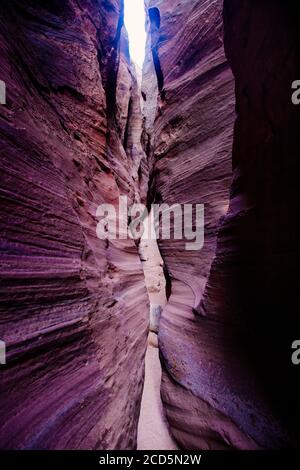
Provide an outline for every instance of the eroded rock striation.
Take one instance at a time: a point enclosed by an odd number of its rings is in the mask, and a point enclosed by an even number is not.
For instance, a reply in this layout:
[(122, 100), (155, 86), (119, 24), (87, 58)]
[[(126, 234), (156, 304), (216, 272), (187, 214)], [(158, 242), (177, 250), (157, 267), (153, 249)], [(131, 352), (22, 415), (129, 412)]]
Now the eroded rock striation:
[[(195, 343), (199, 346), (198, 335), (198, 317), (195, 311), (202, 297), (215, 253), (217, 232), (220, 219), (227, 211), (231, 178), (231, 161), (233, 126), (235, 116), (233, 76), (225, 56), (223, 41), (222, 1), (212, 2), (199, 1), (183, 2), (167, 2), (154, 0), (149, 2), (148, 45), (151, 49), (153, 60), (152, 75), (156, 70), (158, 87), (156, 119), (146, 115), (148, 128), (152, 125), (152, 144), (149, 159), (153, 161), (153, 170), (151, 175), (152, 195), (156, 201), (170, 204), (205, 204), (205, 244), (202, 252), (186, 251), (185, 246), (186, 241), (160, 240), (160, 249), (171, 280), (171, 294), (167, 307), (164, 311), (159, 334), (160, 346), (164, 367), (162, 392), (164, 403), (173, 434), (181, 446), (193, 448), (206, 447), (208, 439), (205, 435), (206, 431), (214, 435), (211, 423), (207, 420), (207, 411), (201, 410), (196, 398), (192, 400), (189, 395), (195, 392), (192, 374), (200, 370)], [(151, 66), (146, 62), (145, 71), (144, 90), (147, 97), (147, 88), (152, 85)]]
[(1, 77), (7, 87), (7, 105), (0, 107), (1, 131), (1, 303), (0, 338), (7, 343), (7, 365), (1, 369), (0, 448), (37, 449), (127, 449), (136, 447), (136, 435), (143, 381), (148, 322), (148, 299), (137, 248), (133, 241), (107, 242), (96, 238), (96, 208), (103, 202), (117, 205), (119, 195), (127, 195), (131, 203), (139, 199), (147, 169), (143, 153), (128, 137), (128, 128), (139, 126), (136, 96), (136, 78), (129, 60), (127, 39), (123, 26), (122, 2), (115, 0), (28, 0), (3, 0), (0, 5)]
[[(160, 249), (171, 280), (171, 295), (160, 325), (159, 344), (163, 366), (162, 397), (172, 432), (181, 448), (210, 449), (244, 449), (277, 448), (296, 445), (297, 437), (294, 432), (299, 409), (296, 397), (297, 374), (290, 361), (290, 345), (299, 327), (297, 316), (297, 270), (299, 255), (297, 239), (298, 212), (297, 208), (299, 164), (297, 138), (299, 126), (299, 112), (291, 101), (291, 83), (300, 75), (299, 36), (296, 25), (297, 2), (225, 1), (223, 22), (223, 2), (198, 0), (187, 2), (170, 2), (152, 0), (145, 2), (149, 10), (148, 45), (151, 49), (158, 87), (156, 118), (148, 117), (148, 124), (153, 130), (150, 154), (154, 163), (151, 198), (168, 203), (205, 203), (205, 244), (201, 252), (186, 252), (182, 242), (160, 240)], [(146, 63), (144, 93), (150, 85), (151, 67)], [(234, 139), (235, 99), (238, 116), (235, 125)], [(223, 41), (223, 23), (225, 27), (225, 47)], [(232, 161), (233, 165), (233, 180), (231, 185)], [(232, 73), (236, 84), (236, 98)]]
[[(1, 293), (0, 339), (7, 344), (7, 365), (0, 370), (0, 448), (11, 449), (130, 449), (136, 448), (149, 322), (149, 303), (146, 284), (152, 299), (152, 319), (149, 350), (155, 351), (151, 381), (146, 381), (145, 398), (156, 402), (156, 414), (144, 406), (143, 436), (147, 438), (155, 416), (163, 422), (162, 433), (156, 435), (172, 449), (243, 449), (282, 448), (299, 444), (299, 432), (295, 431), (299, 414), (297, 371), (290, 362), (290, 346), (300, 326), (296, 308), (299, 252), (298, 233), (298, 195), (299, 165), (297, 135), (300, 123), (298, 108), (291, 103), (291, 83), (300, 77), (300, 42), (297, 27), (297, 2), (229, 0), (146, 0), (148, 37), (142, 87), (140, 74), (130, 61), (121, 0), (2, 0), (0, 5), (1, 79), (6, 83), (7, 105), (0, 105)], [(186, 251), (186, 240), (160, 240), (160, 253), (131, 240), (101, 241), (96, 236), (97, 208), (102, 202), (118, 206), (120, 195), (126, 195), (130, 203), (205, 204), (205, 241), (202, 251)], [(158, 345), (163, 369), (161, 393), (168, 424), (166, 424), (158, 390), (160, 368), (157, 356)], [(145, 281), (141, 261), (150, 261)], [(140, 445), (148, 449), (149, 440)]]

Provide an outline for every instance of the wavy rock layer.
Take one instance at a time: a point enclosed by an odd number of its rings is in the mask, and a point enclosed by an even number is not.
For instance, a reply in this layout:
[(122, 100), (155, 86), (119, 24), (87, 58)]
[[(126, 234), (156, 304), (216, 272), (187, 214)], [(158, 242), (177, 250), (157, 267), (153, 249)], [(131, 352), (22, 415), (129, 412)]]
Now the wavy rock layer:
[[(7, 342), (7, 366), (1, 367), (0, 444), (2, 448), (101, 449), (126, 449), (136, 447), (136, 434), (144, 371), (144, 356), (147, 344), (148, 302), (141, 265), (135, 244), (130, 241), (107, 243), (96, 238), (96, 208), (100, 204), (107, 201), (117, 206), (119, 194), (127, 195), (131, 202), (138, 199), (146, 169), (141, 152), (126, 152), (128, 141), (127, 129), (137, 125), (138, 110), (135, 97), (136, 78), (128, 60), (127, 41), (122, 31), (122, 16), (119, 0), (18, 1), (11, 0), (0, 2), (1, 78), (7, 85), (7, 106), (0, 106), (1, 132), (1, 303), (0, 338)], [(130, 105), (136, 111), (129, 114)]]
[[(296, 311), (297, 299), (297, 269), (299, 254), (296, 229), (299, 164), (297, 138), (299, 126), (299, 112), (291, 103), (291, 84), (299, 75), (299, 35), (291, 18), (296, 12), (296, 2), (284, 6), (278, 2), (225, 1), (225, 47), (236, 81), (236, 94), (238, 117), (235, 130), (233, 157), (234, 174), (228, 210), (228, 202), (231, 173), (231, 149), (234, 114), (233, 78), (224, 53), (223, 38), (222, 1), (168, 2), (153, 0), (148, 2), (152, 53), (160, 91), (153, 137), (154, 149), (153, 194), (165, 203), (205, 203), (205, 243), (202, 252), (185, 252), (182, 242), (162, 241), (159, 246), (171, 280), (171, 296), (162, 316), (159, 338), (163, 368), (162, 396), (172, 432), (181, 448), (243, 449), (277, 448), (295, 444), (291, 416), (298, 416), (296, 371), (290, 364), (290, 346), (299, 327)], [(222, 226), (216, 243), (218, 224)]]
[[(193, 393), (199, 395), (198, 384), (194, 382), (193, 374), (199, 373), (198, 338), (198, 315), (194, 312), (201, 300), (215, 253), (217, 230), (220, 219), (227, 212), (231, 179), (231, 160), (234, 113), (234, 86), (232, 73), (225, 57), (223, 40), (222, 1), (212, 2), (201, 1), (181, 2), (166, 2), (153, 0), (148, 3), (149, 15), (149, 42), (152, 49), (154, 68), (161, 77), (158, 81), (159, 95), (153, 133), (154, 168), (151, 181), (156, 201), (170, 204), (205, 204), (205, 244), (202, 252), (186, 251), (185, 246), (186, 241), (164, 240), (160, 242), (160, 248), (171, 282), (171, 296), (164, 312), (160, 328), (159, 341), (164, 368), (162, 394), (164, 403), (173, 434), (182, 448), (205, 448), (212, 445), (223, 447), (222, 438), (212, 421), (219, 422), (223, 419), (212, 406), (193, 397)], [(151, 67), (146, 63), (144, 89), (153, 85), (150, 76)], [(152, 124), (149, 116), (147, 121), (148, 127)]]

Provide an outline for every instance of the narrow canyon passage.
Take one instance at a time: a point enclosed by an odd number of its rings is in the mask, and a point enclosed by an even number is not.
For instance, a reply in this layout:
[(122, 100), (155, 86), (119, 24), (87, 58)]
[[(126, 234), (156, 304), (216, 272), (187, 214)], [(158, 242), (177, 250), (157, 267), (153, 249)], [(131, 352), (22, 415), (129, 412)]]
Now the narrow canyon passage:
[(149, 338), (149, 343), (145, 359), (145, 379), (142, 399), (141, 410), (138, 427), (138, 437), (137, 446), (138, 450), (175, 450), (179, 448), (171, 437), (164, 412), (160, 394), (161, 378), (161, 366), (159, 356), (159, 351), (157, 345), (157, 338), (154, 333), (150, 333)]
[[(140, 413), (138, 424), (137, 446), (138, 450), (170, 450), (179, 449), (171, 437), (161, 398), (161, 384), (162, 370), (159, 356), (158, 339), (159, 322), (162, 310), (167, 303), (166, 292), (166, 283), (163, 268), (163, 261), (159, 251), (157, 240), (148, 239), (140, 240), (139, 252), (142, 263), (150, 304), (150, 328), (147, 351), (145, 357), (145, 376)], [(137, 95), (142, 96), (141, 92), (143, 77), (142, 71), (145, 54), (145, 45), (146, 37), (144, 4), (142, 0), (126, 0), (124, 4), (125, 8), (125, 25), (128, 32), (130, 53), (131, 58), (135, 64), (138, 91)], [(138, 103), (137, 108), (141, 105), (140, 111), (144, 118), (149, 111), (149, 103)], [(137, 134), (137, 147), (141, 146), (142, 134), (142, 126)], [(144, 222), (144, 228), (150, 228), (151, 222), (151, 215)]]
[[(300, 43), (297, 11), (285, 2), (226, 0), (92, 0), (43, 1), (9, 0), (0, 2), (0, 84), (5, 84), (5, 104), (0, 104), (0, 228), (0, 340), (6, 344), (0, 374), (0, 448), (4, 450), (92, 450), (96, 452), (144, 450), (274, 450), (300, 447), (299, 366), (293, 363), (291, 346), (299, 334), (298, 287), (300, 257), (299, 228), (299, 144), (300, 110), (291, 99), (293, 82), (300, 78)], [(151, 206), (204, 206), (204, 244), (202, 250), (188, 250), (186, 246), (195, 224), (191, 218), (183, 238), (161, 234), (159, 241), (132, 239), (129, 232), (136, 206)], [(99, 236), (104, 207), (109, 208), (107, 221), (114, 235)]]
[(160, 254), (156, 240), (145, 239), (141, 241), (139, 249), (145, 276), (145, 280), (150, 302), (150, 330), (148, 338), (148, 346), (145, 358), (145, 377), (139, 421), (138, 426), (138, 434), (137, 445), (139, 450), (174, 450), (179, 449), (170, 434), (162, 403), (160, 390), (162, 371), (159, 357), (158, 340), (157, 334), (159, 329), (159, 324), (161, 312), (167, 301), (166, 296), (166, 283), (163, 270), (163, 261)]

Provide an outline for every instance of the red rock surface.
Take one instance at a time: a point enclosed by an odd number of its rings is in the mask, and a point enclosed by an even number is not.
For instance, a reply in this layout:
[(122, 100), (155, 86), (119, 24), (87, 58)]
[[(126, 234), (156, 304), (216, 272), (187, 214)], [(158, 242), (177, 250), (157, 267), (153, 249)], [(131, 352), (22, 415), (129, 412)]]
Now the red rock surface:
[[(153, 132), (154, 168), (152, 174), (152, 196), (167, 203), (205, 203), (205, 244), (201, 252), (186, 252), (182, 242), (160, 241), (160, 249), (171, 280), (171, 296), (162, 317), (159, 339), (163, 368), (162, 396), (172, 433), (181, 448), (210, 449), (237, 449), (278, 448), (294, 444), (292, 416), (300, 416), (296, 397), (297, 373), (290, 363), (290, 346), (299, 328), (297, 309), (297, 277), (299, 246), (297, 242), (299, 161), (297, 138), (299, 126), (299, 110), (291, 104), (291, 84), (299, 75), (299, 35), (292, 17), (296, 12), (296, 3), (225, 1), (225, 44), (230, 67), (225, 58), (223, 39), (222, 1), (209, 2), (201, 0), (188, 2), (151, 0), (147, 5), (152, 11), (152, 27), (149, 26), (153, 56), (161, 86)], [(229, 188), (231, 183), (231, 151), (234, 116), (234, 84), (230, 66), (235, 74), (238, 118), (236, 122), (233, 155), (234, 172), (228, 213)], [(151, 88), (150, 68), (147, 62), (144, 89)], [(216, 245), (217, 227), (221, 227)]]
[(137, 423), (143, 383), (144, 357), (147, 344), (148, 302), (141, 265), (135, 244), (131, 241), (109, 244), (96, 238), (96, 208), (102, 202), (117, 203), (118, 196), (125, 193), (132, 202), (140, 195), (140, 180), (147, 169), (141, 168), (138, 154), (133, 165), (131, 153), (126, 153), (125, 134), (132, 121), (128, 111), (135, 79), (128, 60), (126, 39), (122, 32), (122, 14), (119, 0), (17, 1), (12, 0), (0, 2), (1, 79), (7, 84), (7, 106), (0, 106), (1, 132), (1, 305), (0, 338), (7, 342), (7, 366), (1, 367), (0, 448), (103, 449), (127, 449), (136, 447)]

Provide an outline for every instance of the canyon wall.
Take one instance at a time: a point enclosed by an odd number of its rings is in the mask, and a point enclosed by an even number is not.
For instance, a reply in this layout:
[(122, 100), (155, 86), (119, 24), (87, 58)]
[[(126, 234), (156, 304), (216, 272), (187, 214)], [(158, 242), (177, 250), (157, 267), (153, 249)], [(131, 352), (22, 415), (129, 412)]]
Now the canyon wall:
[(162, 317), (159, 336), (159, 343), (164, 370), (163, 374), (162, 393), (163, 400), (172, 432), (181, 447), (190, 448), (222, 447), (222, 439), (215, 423), (223, 418), (214, 407), (199, 399), (199, 381), (194, 382), (194, 375), (200, 373), (203, 368), (198, 350), (202, 348), (197, 309), (202, 297), (215, 253), (217, 232), (220, 219), (226, 214), (229, 200), (229, 190), (232, 176), (231, 167), (232, 141), (235, 113), (234, 80), (224, 52), (223, 37), (222, 1), (212, 2), (203, 1), (179, 2), (152, 1), (146, 2), (149, 14), (148, 31), (148, 60), (152, 50), (153, 66), (146, 62), (143, 88), (146, 96), (153, 94), (146, 89), (152, 87), (154, 72), (158, 77), (158, 95), (156, 117), (146, 115), (148, 128), (152, 126), (152, 139), (149, 159), (154, 163), (150, 181), (152, 189), (150, 195), (155, 201), (170, 204), (205, 204), (205, 243), (202, 251), (185, 251), (186, 240), (160, 240), (160, 248), (171, 283), (171, 295)]
[(119, 195), (127, 195), (130, 202), (205, 204), (205, 239), (202, 251), (186, 251), (186, 240), (160, 240), (160, 249), (166, 274), (168, 303), (163, 312), (159, 332), (160, 357), (163, 366), (162, 399), (173, 437), (181, 449), (243, 449), (282, 448), (299, 444), (297, 418), (299, 414), (297, 369), (290, 364), (291, 345), (300, 327), (297, 312), (298, 232), (298, 184), (299, 166), (297, 134), (300, 123), (298, 108), (291, 103), (291, 83), (300, 77), (300, 43), (296, 20), (299, 9), (295, 1), (255, 0), (188, 0), (146, 0), (148, 37), (142, 89), (144, 115), (142, 119), (139, 80), (129, 57), (127, 36), (123, 26), (123, 2), (118, 0), (2, 0), (0, 7), (1, 77), (7, 88), (7, 105), (0, 105), (1, 291), (0, 339), (7, 344), (7, 364), (0, 369), (0, 447), (7, 449), (135, 449), (143, 381), (149, 319), (149, 304), (138, 248), (132, 240), (100, 240), (96, 237), (97, 207), (104, 202), (118, 207)]
[(104, 202), (118, 206), (118, 195), (127, 195), (131, 202), (138, 201), (147, 180), (147, 167), (143, 153), (136, 142), (141, 120), (134, 70), (129, 61), (128, 45), (123, 26), (122, 2), (115, 0), (3, 0), (0, 5), (1, 79), (7, 83), (7, 105), (0, 107), (1, 171), (1, 298), (0, 337), (7, 344), (7, 366), (1, 366), (0, 447), (24, 449), (135, 449), (137, 426), (143, 381), (148, 322), (148, 301), (141, 264), (135, 244), (130, 240), (111, 242), (96, 238), (97, 206)]
[[(160, 249), (170, 277), (171, 295), (162, 316), (159, 339), (163, 367), (162, 396), (172, 433), (182, 448), (209, 449), (239, 449), (280, 448), (297, 445), (296, 420), (299, 413), (297, 372), (291, 363), (291, 345), (299, 328), (297, 309), (297, 278), (299, 247), (297, 240), (299, 159), (297, 155), (297, 130), (299, 126), (299, 112), (291, 102), (291, 83), (300, 76), (299, 36), (296, 25), (297, 2), (226, 0), (224, 6), (224, 23), (222, 16), (223, 2), (198, 0), (187, 2), (170, 2), (151, 0), (146, 2), (149, 13), (149, 39), (159, 90), (155, 122), (148, 120), (153, 126), (152, 149), (154, 167), (152, 173), (152, 198), (167, 203), (205, 203), (205, 247), (199, 252), (185, 252), (183, 242), (161, 240)], [(234, 82), (231, 69), (235, 77), (237, 117), (233, 139), (234, 109)], [(149, 85), (150, 66), (146, 63), (145, 90)], [(225, 26), (225, 49), (230, 66), (225, 57), (223, 38), (223, 22)], [(233, 180), (231, 184), (232, 160), (233, 164)]]

